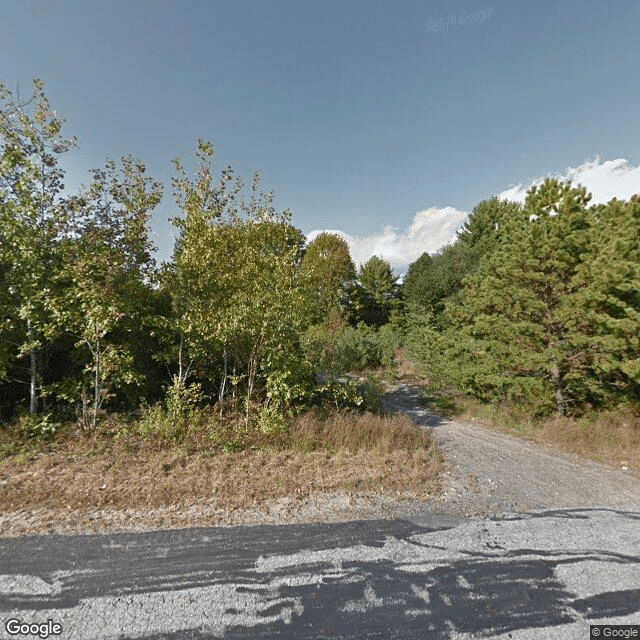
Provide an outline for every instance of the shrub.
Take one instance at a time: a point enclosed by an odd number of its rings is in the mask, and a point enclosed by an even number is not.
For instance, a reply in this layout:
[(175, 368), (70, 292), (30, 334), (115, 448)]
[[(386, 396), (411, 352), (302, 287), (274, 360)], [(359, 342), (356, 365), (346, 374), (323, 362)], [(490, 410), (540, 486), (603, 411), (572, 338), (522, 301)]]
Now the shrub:
[(25, 437), (46, 440), (51, 438), (62, 428), (62, 424), (51, 420), (51, 413), (47, 414), (40, 414), (25, 416), (21, 418), (20, 423)]
[(339, 337), (336, 343), (337, 358), (341, 372), (352, 371), (361, 371), (367, 368), (379, 365), (382, 359), (382, 350), (375, 329), (361, 322), (355, 327), (347, 327)]

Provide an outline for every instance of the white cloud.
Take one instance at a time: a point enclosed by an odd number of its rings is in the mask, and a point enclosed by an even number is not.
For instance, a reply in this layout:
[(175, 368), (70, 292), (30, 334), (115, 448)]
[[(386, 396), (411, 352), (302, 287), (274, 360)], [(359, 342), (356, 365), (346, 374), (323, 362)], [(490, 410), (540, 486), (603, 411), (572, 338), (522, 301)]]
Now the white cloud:
[[(344, 238), (349, 245), (352, 257), (357, 267), (365, 262), (373, 255), (377, 255), (389, 261), (396, 271), (402, 272), (425, 251), (433, 253), (453, 240), (456, 232), (466, 220), (468, 213), (451, 207), (440, 208), (432, 207), (416, 213), (410, 226), (403, 231), (391, 225), (384, 227), (381, 232), (362, 237), (351, 236), (339, 230), (326, 230)], [(552, 176), (565, 180), (571, 180), (574, 185), (583, 185), (592, 195), (591, 204), (606, 203), (614, 197), (625, 200), (640, 192), (640, 166), (633, 167), (625, 158), (602, 162), (597, 156), (594, 161), (588, 161), (575, 168), (567, 168), (564, 175), (556, 174)], [(544, 182), (544, 177), (511, 187), (498, 194), (498, 198), (523, 202), (530, 186)], [(308, 234), (308, 241), (313, 240), (322, 230), (314, 230)]]
[[(633, 195), (640, 192), (640, 166), (634, 167), (625, 159), (610, 160), (602, 162), (598, 156), (592, 161), (588, 161), (575, 168), (567, 168), (564, 174), (549, 174), (549, 176), (571, 181), (574, 186), (583, 185), (592, 196), (591, 204), (607, 203), (615, 197), (621, 200), (627, 200)], [(533, 180), (527, 185), (521, 184), (513, 186), (497, 195), (501, 199), (506, 199), (520, 202), (524, 202), (527, 192), (531, 186), (540, 184), (544, 181), (544, 177)]]
[[(467, 213), (451, 207), (439, 208), (433, 207), (416, 213), (409, 228), (402, 231), (391, 225), (384, 227), (381, 232), (363, 237), (351, 236), (339, 230), (325, 230), (329, 233), (334, 233), (344, 238), (349, 246), (352, 258), (357, 267), (375, 255), (387, 259), (397, 271), (403, 271), (425, 251), (432, 253), (452, 240), (457, 230), (467, 217)], [(308, 241), (312, 240), (323, 231), (315, 230), (308, 234)]]

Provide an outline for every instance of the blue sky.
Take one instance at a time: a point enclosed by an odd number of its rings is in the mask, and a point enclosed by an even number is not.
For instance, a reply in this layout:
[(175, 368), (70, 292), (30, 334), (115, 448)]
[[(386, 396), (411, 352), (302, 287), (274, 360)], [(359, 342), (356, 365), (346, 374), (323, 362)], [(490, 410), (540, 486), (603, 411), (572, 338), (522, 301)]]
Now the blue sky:
[(228, 164), (247, 179), (260, 169), (264, 191), (275, 190), (278, 209), (291, 208), (294, 224), (313, 237), (313, 230), (339, 230), (349, 239), (355, 260), (382, 253), (400, 272), (424, 250), (433, 251), (450, 240), (468, 212), (482, 199), (507, 192), (514, 197), (545, 175), (569, 176), (593, 189), (624, 197), (640, 191), (640, 43), (640, 4), (637, 0), (604, 2), (589, 0), (577, 2), (375, 1), (233, 0), (229, 1), (99, 0), (3, 0), (0, 24), (0, 82), (29, 94), (31, 77), (40, 76), (55, 109), (67, 119), (67, 134), (79, 136), (79, 147), (65, 159), (71, 188), (88, 179), (88, 169), (130, 152), (145, 161), (151, 174), (165, 183), (165, 198), (152, 223), (160, 258), (170, 257), (173, 230), (166, 218), (177, 213), (171, 195), (172, 158), (179, 154), (191, 167), (197, 137), (213, 141), (219, 170)]

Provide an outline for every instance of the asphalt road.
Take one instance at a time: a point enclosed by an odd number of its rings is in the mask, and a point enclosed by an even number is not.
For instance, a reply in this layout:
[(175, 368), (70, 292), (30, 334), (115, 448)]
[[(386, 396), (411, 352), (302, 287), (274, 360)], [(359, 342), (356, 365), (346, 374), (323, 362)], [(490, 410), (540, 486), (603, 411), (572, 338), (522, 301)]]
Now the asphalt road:
[(589, 624), (640, 624), (640, 506), (581, 509), (562, 509), (492, 518), (465, 518), (421, 513), (408, 520), (198, 529), (82, 536), (48, 536), (0, 540), (0, 635), (4, 638), (40, 637), (9, 634), (5, 625), (12, 619), (25, 623), (56, 623), (62, 625), (62, 635), (48, 637), (82, 640), (132, 638), (176, 639), (231, 638), (528, 638), (589, 638)]

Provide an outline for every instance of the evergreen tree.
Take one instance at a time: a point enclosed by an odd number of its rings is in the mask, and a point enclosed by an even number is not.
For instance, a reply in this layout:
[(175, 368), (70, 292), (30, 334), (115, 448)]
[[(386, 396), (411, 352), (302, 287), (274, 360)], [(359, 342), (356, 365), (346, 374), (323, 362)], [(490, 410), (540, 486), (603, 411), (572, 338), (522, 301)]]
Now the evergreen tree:
[(406, 308), (421, 313), (431, 313), (435, 322), (444, 309), (446, 300), (461, 290), (464, 278), (475, 273), (481, 260), (495, 249), (501, 240), (506, 221), (520, 215), (520, 204), (501, 200), (494, 197), (476, 205), (453, 243), (439, 250), (435, 255), (431, 256), (425, 253), (410, 265), (402, 286), (402, 293)]
[(373, 256), (364, 264), (360, 267), (358, 275), (360, 306), (360, 315), (363, 321), (368, 325), (379, 327), (389, 322), (391, 312), (397, 305), (397, 277), (394, 276), (389, 262), (377, 256)]
[(575, 342), (588, 356), (589, 375), (572, 382), (594, 404), (609, 404), (624, 399), (640, 400), (640, 197), (634, 196), (629, 203), (614, 199), (609, 204), (596, 207), (594, 213), (595, 221), (591, 231), (590, 251), (579, 266), (574, 278), (575, 293), (565, 307), (565, 321), (575, 335)]
[(591, 238), (592, 215), (587, 206), (590, 197), (585, 190), (549, 178), (539, 187), (534, 187), (529, 191), (522, 214), (510, 217), (504, 224), (504, 240), (480, 264), (478, 273), (466, 280), (466, 285), (458, 299), (447, 304), (446, 317), (449, 328), (441, 335), (433, 331), (424, 335), (423, 357), (428, 354), (437, 370), (466, 390), (488, 400), (516, 399), (530, 402), (541, 411), (553, 410), (562, 415), (570, 407), (574, 408), (580, 399), (573, 391), (577, 381), (587, 375), (587, 360), (566, 317), (572, 296), (580, 286), (575, 277)]

